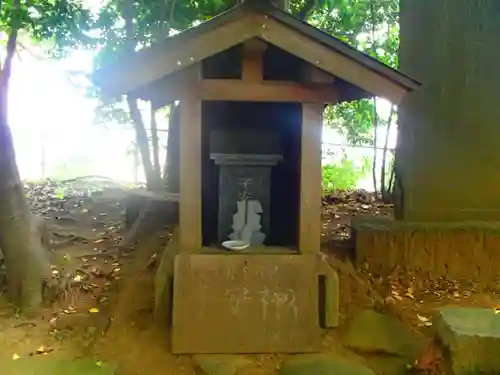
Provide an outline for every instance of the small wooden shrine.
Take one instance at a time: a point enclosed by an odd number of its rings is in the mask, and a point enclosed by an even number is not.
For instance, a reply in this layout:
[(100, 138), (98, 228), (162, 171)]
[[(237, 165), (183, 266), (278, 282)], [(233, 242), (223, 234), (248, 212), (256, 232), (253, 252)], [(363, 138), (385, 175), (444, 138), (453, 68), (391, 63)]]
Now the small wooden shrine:
[[(172, 351), (179, 353), (282, 352), (315, 351), (319, 345), (320, 316), (324, 314), (323, 325), (336, 325), (338, 282), (328, 267), (319, 266), (321, 215), (322, 114), (326, 105), (365, 98), (376, 95), (398, 104), (408, 91), (418, 88), (417, 82), (271, 5), (248, 1), (214, 18), (94, 72), (94, 81), (108, 95), (128, 95), (152, 102), (156, 108), (178, 100), (180, 108), (180, 182), (179, 229), (173, 240), (176, 256), (173, 275)], [(238, 256), (218, 249), (222, 241), (243, 236), (253, 245)], [(322, 299), (326, 312), (318, 311), (318, 298)], [(321, 288), (318, 278), (322, 274), (326, 279), (326, 286)], [(167, 254), (162, 263), (174, 258)], [(244, 218), (238, 221), (240, 210)]]

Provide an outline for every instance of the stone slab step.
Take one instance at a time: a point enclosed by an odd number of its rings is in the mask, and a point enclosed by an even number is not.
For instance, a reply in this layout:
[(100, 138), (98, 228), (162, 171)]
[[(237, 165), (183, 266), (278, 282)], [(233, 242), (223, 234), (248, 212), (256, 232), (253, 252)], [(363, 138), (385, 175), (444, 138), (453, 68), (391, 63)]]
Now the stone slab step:
[(291, 357), (283, 362), (280, 368), (279, 374), (282, 375), (375, 375), (375, 372), (369, 368), (360, 364), (343, 359), (337, 358), (333, 356), (320, 354), (307, 354), (305, 355), (296, 355)]
[(448, 366), (454, 375), (469, 375), (473, 373), (500, 374), (500, 315), (496, 314), (494, 309), (446, 306), (442, 308), (436, 313), (433, 324), (438, 338), (449, 351), (449, 356), (446, 360)]

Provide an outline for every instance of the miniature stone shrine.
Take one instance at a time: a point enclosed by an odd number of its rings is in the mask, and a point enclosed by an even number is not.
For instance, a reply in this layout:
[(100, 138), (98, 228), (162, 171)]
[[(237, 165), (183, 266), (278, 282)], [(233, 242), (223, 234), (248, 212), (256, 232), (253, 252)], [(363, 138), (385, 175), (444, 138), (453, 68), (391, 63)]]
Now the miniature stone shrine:
[[(332, 327), (338, 324), (338, 276), (320, 257), (321, 211), (322, 115), (326, 105), (378, 95), (398, 104), (408, 92), (418, 87), (418, 83), (325, 33), (296, 19), (282, 9), (256, 1), (248, 1), (206, 22), (169, 38), (164, 42), (138, 51), (128, 58), (97, 71), (93, 80), (109, 95), (128, 95), (152, 102), (157, 108), (180, 100), (180, 183), (179, 226), (166, 249), (158, 271), (156, 287), (156, 314), (164, 320), (171, 316), (172, 351), (176, 353), (209, 353), (310, 352), (319, 349), (321, 327)], [(238, 255), (220, 249), (220, 242), (232, 237), (249, 241), (251, 246)]]

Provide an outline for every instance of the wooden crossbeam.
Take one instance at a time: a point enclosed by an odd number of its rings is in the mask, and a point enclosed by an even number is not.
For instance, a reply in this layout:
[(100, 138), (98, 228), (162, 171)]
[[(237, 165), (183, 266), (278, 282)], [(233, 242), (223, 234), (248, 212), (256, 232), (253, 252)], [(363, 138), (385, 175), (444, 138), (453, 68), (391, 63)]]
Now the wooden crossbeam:
[(182, 97), (184, 92), (197, 92), (204, 101), (244, 101), (267, 102), (297, 102), (331, 104), (337, 103), (339, 99), (339, 93), (335, 85), (322, 83), (300, 83), (277, 81), (246, 81), (235, 79), (206, 79), (198, 83), (171, 82), (164, 85), (153, 90), (139, 94), (140, 97), (146, 100), (152, 100), (155, 104), (155, 108), (159, 108), (170, 102), (178, 100)]

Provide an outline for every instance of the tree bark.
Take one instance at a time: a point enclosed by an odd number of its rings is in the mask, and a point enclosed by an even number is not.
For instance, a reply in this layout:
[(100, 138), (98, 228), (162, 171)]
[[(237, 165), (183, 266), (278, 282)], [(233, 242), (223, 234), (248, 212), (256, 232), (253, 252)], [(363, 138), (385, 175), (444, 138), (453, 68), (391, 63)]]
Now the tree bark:
[(395, 106), (391, 105), (389, 117), (387, 123), (383, 152), (382, 157), (380, 178), (381, 188), (381, 193), (385, 202), (390, 198), (390, 190), (386, 187), (386, 183), (387, 179), (386, 172), (387, 157), (388, 147), (390, 132), (392, 126), (395, 113)]
[[(142, 115), (138, 107), (137, 99), (130, 95), (127, 95), (127, 102), (129, 109), (131, 118), (136, 134), (136, 141), (140, 152), (148, 189), (151, 190), (155, 190), (157, 183), (151, 158), (148, 138)], [(125, 51), (128, 55), (135, 51), (136, 44), (134, 32), (134, 27), (133, 23), (134, 15), (133, 0), (124, 0), (121, 4), (121, 11), (125, 24), (126, 40), (125, 47)]]
[(142, 115), (138, 107), (137, 101), (138, 100), (127, 94), (127, 101), (130, 112), (131, 119), (135, 130), (136, 142), (140, 152), (148, 189), (151, 190), (155, 190), (156, 184), (156, 179), (152, 162), (151, 161), (149, 142)]
[(161, 167), (159, 159), (159, 150), (160, 152), (158, 132), (156, 118), (156, 113), (151, 102), (150, 114), (151, 134), (152, 143), (153, 161), (153, 165), (155, 184), (155, 189), (161, 189)]
[[(3, 253), (7, 272), (8, 292), (10, 298), (24, 313), (30, 315), (36, 312), (42, 303), (44, 280), (50, 276), (49, 267), (42, 244), (40, 235), (34, 222), (24, 194), (24, 190), (17, 167), (14, 146), (8, 122), (8, 94), (12, 65), (17, 39), (17, 27), (14, 23), (7, 44), (7, 53), (1, 73), (0, 84), (0, 247)], [(14, 2), (13, 7), (19, 6), (19, 2)]]
[(180, 142), (180, 116), (179, 107), (172, 103), (170, 112), (169, 127), (167, 145), (167, 156), (165, 172), (165, 178), (168, 191), (172, 193), (179, 193), (179, 181), (180, 163), (179, 156), (180, 148), (179, 150)]
[(390, 195), (390, 196), (386, 203), (393, 203), (395, 199), (394, 200), (395, 176), (395, 168), (394, 157), (390, 169), (391, 169), (388, 186), (388, 191)]
[(374, 191), (377, 195), (378, 191), (377, 176), (377, 172), (378, 140), (378, 136), (377, 132), (378, 128), (377, 100), (375, 96), (372, 100), (373, 102), (372, 116), (373, 140), (373, 157), (372, 172), (372, 176)]
[[(378, 136), (377, 132), (379, 123), (379, 118), (377, 110), (377, 98), (373, 96), (372, 125), (374, 134), (373, 139), (373, 156), (372, 175), (374, 190), (376, 196), (378, 192), (377, 175)], [(370, 3), (371, 29), (372, 52), (375, 57), (378, 58), (377, 48), (376, 41), (376, 17), (373, 0), (371, 0)]]

